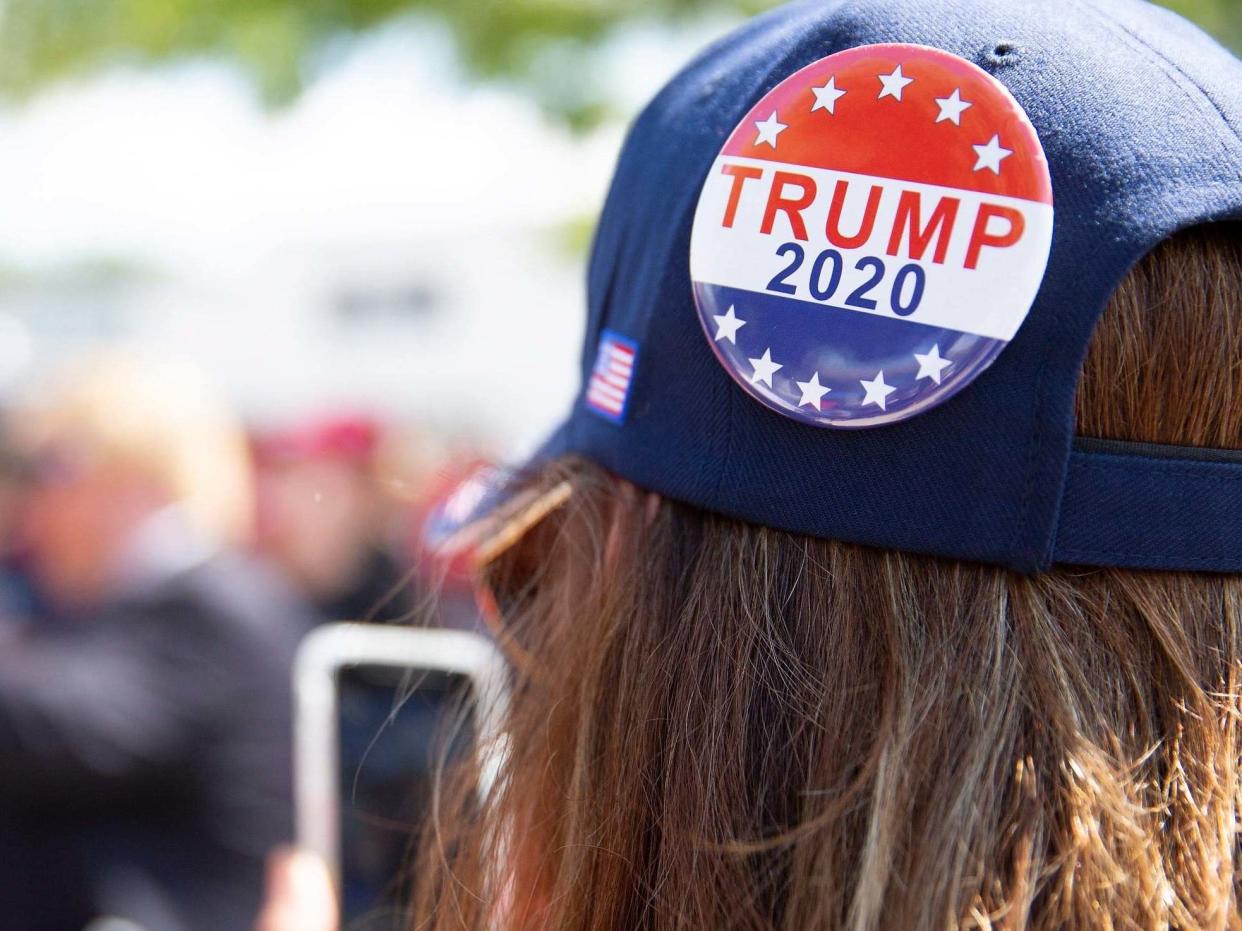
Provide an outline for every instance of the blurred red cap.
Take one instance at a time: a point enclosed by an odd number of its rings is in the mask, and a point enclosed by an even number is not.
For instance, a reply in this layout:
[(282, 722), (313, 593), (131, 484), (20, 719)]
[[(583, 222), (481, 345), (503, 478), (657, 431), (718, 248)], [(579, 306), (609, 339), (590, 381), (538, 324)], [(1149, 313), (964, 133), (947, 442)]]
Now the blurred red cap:
[(254, 448), (257, 461), (263, 466), (312, 460), (335, 459), (362, 465), (370, 462), (383, 435), (383, 428), (376, 419), (365, 415), (340, 415), (316, 419), (293, 428), (263, 433), (254, 438)]

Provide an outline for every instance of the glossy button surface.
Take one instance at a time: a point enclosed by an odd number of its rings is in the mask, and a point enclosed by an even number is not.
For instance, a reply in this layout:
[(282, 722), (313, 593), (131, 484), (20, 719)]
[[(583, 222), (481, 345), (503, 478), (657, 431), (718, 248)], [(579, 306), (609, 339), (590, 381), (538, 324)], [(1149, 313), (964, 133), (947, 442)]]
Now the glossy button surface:
[(1053, 229), (1053, 197), (1048, 166), (1039, 138), (1022, 108), (1002, 84), (971, 62), (939, 50), (911, 45), (875, 45), (849, 50), (815, 62), (783, 81), (758, 103), (727, 140), (703, 185), (692, 235), (691, 272), (698, 311), (707, 340), (730, 375), (752, 397), (781, 414), (811, 425), (842, 428), (875, 427), (908, 419), (943, 403), (966, 387), (996, 360), (1024, 322), (1046, 271)]

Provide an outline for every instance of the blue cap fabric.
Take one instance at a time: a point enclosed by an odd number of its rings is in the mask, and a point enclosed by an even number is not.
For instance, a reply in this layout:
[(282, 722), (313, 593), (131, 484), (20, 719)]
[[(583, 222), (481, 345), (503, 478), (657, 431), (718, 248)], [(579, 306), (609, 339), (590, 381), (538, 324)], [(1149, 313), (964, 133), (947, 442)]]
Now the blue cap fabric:
[[(667, 87), (637, 120), (625, 145), (593, 249), (582, 391), (567, 421), (543, 449), (543, 457), (577, 452), (643, 487), (713, 512), (814, 537), (1039, 571), (1057, 562), (1117, 567), (1242, 572), (1242, 461), (1206, 461), (1194, 452), (1138, 450), (1074, 442), (1074, 403), (1078, 379), (1096, 320), (1123, 276), (1150, 250), (1183, 227), (1242, 217), (1242, 64), (1187, 21), (1138, 0), (802, 0), (760, 17), (704, 53)], [(928, 46), (967, 59), (1000, 81), (1027, 113), (1046, 152), (1056, 202), (1052, 247), (1044, 282), (1022, 327), (995, 363), (949, 401), (912, 419), (867, 430), (837, 431), (800, 423), (748, 397), (718, 361), (700, 324), (690, 277), (691, 227), (708, 172), (731, 133), (762, 97), (799, 69), (836, 52), (885, 42)]]

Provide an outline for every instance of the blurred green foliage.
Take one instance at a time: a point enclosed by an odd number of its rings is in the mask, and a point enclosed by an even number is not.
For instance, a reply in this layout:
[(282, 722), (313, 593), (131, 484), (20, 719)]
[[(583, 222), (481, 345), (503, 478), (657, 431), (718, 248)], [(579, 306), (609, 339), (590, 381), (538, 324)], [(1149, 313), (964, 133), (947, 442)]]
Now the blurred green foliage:
[[(467, 72), (481, 77), (510, 79), (526, 85), (551, 112), (582, 125), (598, 119), (606, 102), (589, 78), (591, 53), (620, 25), (636, 22), (672, 22), (710, 13), (747, 15), (775, 4), (776, 0), (0, 0), (0, 92), (10, 97), (24, 96), (51, 82), (119, 62), (145, 64), (198, 55), (233, 60), (253, 76), (265, 101), (272, 106), (290, 102), (312, 78), (326, 48), (403, 16), (421, 14), (443, 22), (452, 33)], [(1195, 19), (1237, 48), (1242, 47), (1242, 2), (1238, 0), (1165, 0), (1166, 4)]]
[(1236, 52), (1242, 52), (1242, 4), (1237, 0), (1158, 0), (1161, 4), (1194, 20), (1218, 37)]

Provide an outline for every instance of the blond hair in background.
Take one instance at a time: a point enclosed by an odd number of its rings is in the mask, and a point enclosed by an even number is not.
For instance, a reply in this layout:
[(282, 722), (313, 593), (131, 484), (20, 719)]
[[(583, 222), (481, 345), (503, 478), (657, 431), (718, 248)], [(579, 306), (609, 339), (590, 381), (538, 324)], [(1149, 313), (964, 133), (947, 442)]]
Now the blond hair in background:
[(128, 347), (96, 351), (71, 365), (36, 404), (24, 424), (35, 444), (67, 444), (101, 464), (133, 471), (144, 476), (174, 504), (181, 505), (188, 520), (204, 541), (218, 546), (245, 543), (251, 534), (254, 506), (252, 466), (244, 426), (220, 388), (193, 362), (144, 349)]

